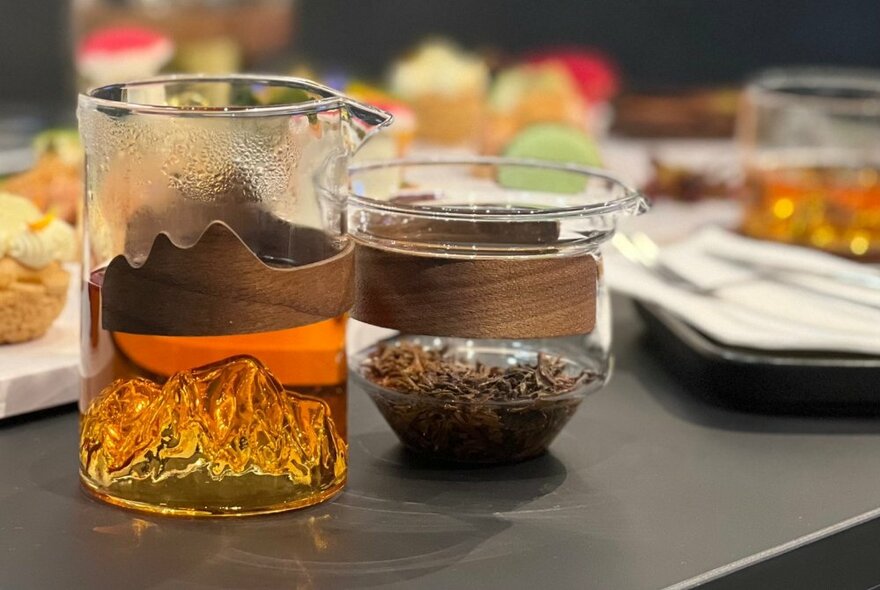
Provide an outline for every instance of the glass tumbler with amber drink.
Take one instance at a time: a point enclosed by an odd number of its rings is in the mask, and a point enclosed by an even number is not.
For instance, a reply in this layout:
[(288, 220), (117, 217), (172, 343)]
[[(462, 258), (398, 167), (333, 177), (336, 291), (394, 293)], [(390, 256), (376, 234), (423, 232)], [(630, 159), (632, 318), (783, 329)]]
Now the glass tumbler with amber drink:
[(172, 78), (105, 86), (80, 97), (78, 117), (86, 151), (86, 245), (84, 249), (80, 470), (84, 488), (105, 501), (130, 508), (170, 514), (211, 515), (263, 513), (308, 506), (331, 497), (341, 490), (347, 474), (345, 318), (352, 301), (353, 247), (343, 233), (342, 204), (314, 189), (313, 177), (320, 168), (326, 181), (343, 183), (349, 155), (390, 116), (302, 79), (239, 76)]
[(747, 180), (743, 232), (750, 236), (813, 247), (837, 254), (864, 260), (880, 260), (880, 72), (857, 70), (808, 68), (771, 70), (756, 77), (746, 90), (741, 107), (738, 129)]

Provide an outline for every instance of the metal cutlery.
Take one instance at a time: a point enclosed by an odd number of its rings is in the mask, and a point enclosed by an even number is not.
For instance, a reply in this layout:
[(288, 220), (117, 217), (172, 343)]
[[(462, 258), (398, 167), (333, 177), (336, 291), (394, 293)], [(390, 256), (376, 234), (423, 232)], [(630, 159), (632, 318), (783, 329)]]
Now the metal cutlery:
[[(781, 266), (759, 263), (754, 265), (741, 259), (708, 252), (708, 256), (753, 272), (750, 276), (711, 287), (700, 285), (662, 262), (660, 255), (660, 247), (646, 234), (639, 232), (630, 233), (617, 232), (612, 239), (612, 245), (626, 258), (669, 284), (696, 294), (713, 297), (719, 289), (760, 280), (770, 281), (808, 292), (875, 309), (880, 308), (880, 304), (877, 304), (813, 285), (806, 285), (792, 278), (792, 270)], [(880, 278), (866, 273), (831, 273), (807, 271), (803, 274), (873, 289), (880, 289)], [(876, 278), (876, 288), (872, 280)]]

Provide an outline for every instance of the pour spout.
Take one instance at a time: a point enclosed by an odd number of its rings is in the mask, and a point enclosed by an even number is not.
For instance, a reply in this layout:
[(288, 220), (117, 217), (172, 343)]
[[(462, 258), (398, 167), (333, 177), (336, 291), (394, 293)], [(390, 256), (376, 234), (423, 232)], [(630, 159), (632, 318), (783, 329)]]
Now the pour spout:
[(348, 97), (344, 97), (344, 102), (352, 117), (362, 125), (371, 129), (376, 127), (376, 129), (390, 125), (393, 120), (393, 115), (388, 112), (368, 104), (357, 101)]
[(393, 120), (393, 115), (379, 108), (342, 95), (340, 98), (346, 115), (343, 119), (344, 134), (347, 138), (345, 152), (349, 155), (355, 152), (380, 129), (389, 125)]

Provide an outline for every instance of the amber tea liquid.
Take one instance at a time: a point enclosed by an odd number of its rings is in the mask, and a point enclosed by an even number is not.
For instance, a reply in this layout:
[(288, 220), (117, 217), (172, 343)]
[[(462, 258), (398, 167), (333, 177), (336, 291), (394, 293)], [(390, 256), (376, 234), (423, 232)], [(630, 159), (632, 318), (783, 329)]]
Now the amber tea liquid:
[(101, 291), (104, 270), (93, 272), (86, 286), (88, 322), (84, 322), (81, 465), (81, 475), (86, 488), (106, 501), (137, 509), (170, 513), (223, 515), (271, 512), (314, 504), (334, 495), (344, 486), (346, 470), (346, 414), (345, 315), (294, 329), (242, 335), (182, 337), (150, 336), (105, 331), (101, 322)]
[(832, 162), (808, 163), (782, 160), (760, 162), (747, 172), (747, 193), (743, 223), (743, 232), (755, 237), (815, 247), (837, 254), (868, 260), (880, 259), (880, 166), (859, 166), (843, 165)]

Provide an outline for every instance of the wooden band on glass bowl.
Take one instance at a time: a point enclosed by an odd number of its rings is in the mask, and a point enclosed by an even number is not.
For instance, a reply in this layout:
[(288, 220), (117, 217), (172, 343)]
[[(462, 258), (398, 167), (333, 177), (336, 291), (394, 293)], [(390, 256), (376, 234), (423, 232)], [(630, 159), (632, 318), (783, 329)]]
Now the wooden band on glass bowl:
[(411, 334), (475, 338), (519, 339), (556, 337), (590, 333), (594, 328), (596, 319), (598, 263), (594, 257), (587, 255), (540, 258), (512, 258), (456, 259), (411, 255), (358, 245), (356, 251), (355, 289), (356, 294), (352, 317), (363, 322)]
[[(177, 248), (164, 233), (156, 237), (147, 260), (140, 268), (132, 267), (123, 255), (116, 256), (105, 270), (102, 291), (102, 327), (111, 331), (146, 335), (193, 336), (233, 335), (289, 329), (336, 317), (348, 311), (353, 301), (354, 245), (350, 243), (332, 257), (305, 265), (281, 269), (268, 266), (253, 254), (237, 235), (223, 224), (213, 223), (191, 248)], [(321, 230), (298, 227), (296, 237), (305, 246), (329, 239)]]

